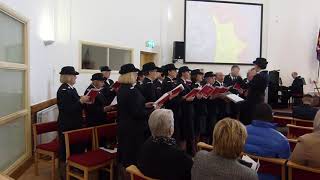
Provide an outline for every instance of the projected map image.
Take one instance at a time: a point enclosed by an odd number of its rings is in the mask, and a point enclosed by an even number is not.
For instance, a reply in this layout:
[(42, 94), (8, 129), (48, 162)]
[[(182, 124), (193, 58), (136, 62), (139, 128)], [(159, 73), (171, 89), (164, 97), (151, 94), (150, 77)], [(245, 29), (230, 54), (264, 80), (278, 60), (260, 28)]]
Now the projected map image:
[(192, 1), (187, 1), (186, 22), (186, 37), (185, 41), (186, 45), (186, 62), (213, 63), (238, 63), (247, 64), (252, 62), (255, 58), (260, 56), (261, 15), (261, 6), (253, 5), (236, 4), (212, 2)]

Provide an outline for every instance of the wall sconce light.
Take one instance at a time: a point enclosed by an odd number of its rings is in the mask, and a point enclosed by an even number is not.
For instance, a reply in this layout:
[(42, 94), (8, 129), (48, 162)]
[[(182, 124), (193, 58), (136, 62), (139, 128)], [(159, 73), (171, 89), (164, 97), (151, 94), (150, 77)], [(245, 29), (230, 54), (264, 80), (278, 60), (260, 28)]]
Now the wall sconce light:
[(52, 40), (45, 40), (43, 41), (45, 46), (48, 46), (54, 43), (56, 41)]
[(43, 10), (43, 12), (41, 18), (40, 26), (39, 27), (40, 29), (39, 34), (40, 32), (40, 37), (42, 40), (45, 46), (48, 46), (54, 43), (55, 41), (55, 24), (54, 9), (46, 8), (48, 9)]

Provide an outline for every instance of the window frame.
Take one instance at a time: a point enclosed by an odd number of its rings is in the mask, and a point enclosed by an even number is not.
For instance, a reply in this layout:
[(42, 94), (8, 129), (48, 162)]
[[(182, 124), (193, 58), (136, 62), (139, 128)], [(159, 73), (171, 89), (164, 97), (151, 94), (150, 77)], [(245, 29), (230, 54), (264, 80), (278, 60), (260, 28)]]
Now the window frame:
[(25, 150), (24, 154), (20, 157), (12, 164), (6, 169), (2, 172), (9, 175), (12, 173), (26, 161), (31, 158), (32, 154), (31, 141), (31, 120), (30, 101), (29, 78), (30, 71), (29, 56), (29, 20), (15, 11), (1, 3), (0, 4), (0, 12), (18, 21), (23, 24), (23, 47), (24, 59), (23, 63), (14, 63), (5, 61), (0, 59), (0, 69), (9, 70), (18, 70), (24, 73), (24, 109), (11, 113), (0, 118), (0, 126), (13, 122), (19, 118), (24, 117), (25, 133)]
[[(131, 58), (130, 63), (133, 63), (134, 61), (134, 48), (123, 47), (114, 45), (98, 43), (94, 42), (80, 40), (79, 43), (79, 68), (78, 68), (80, 73), (91, 73), (91, 74), (100, 72), (100, 70), (87, 69), (83, 69), (82, 66), (82, 47), (83, 45), (94, 46), (106, 48), (108, 53), (107, 52), (108, 57), (107, 55), (106, 65), (109, 65), (109, 58), (110, 54), (109, 52), (110, 48), (112, 49), (116, 49), (130, 51), (131, 55)], [(111, 74), (117, 74), (119, 70), (113, 70), (112, 69)]]

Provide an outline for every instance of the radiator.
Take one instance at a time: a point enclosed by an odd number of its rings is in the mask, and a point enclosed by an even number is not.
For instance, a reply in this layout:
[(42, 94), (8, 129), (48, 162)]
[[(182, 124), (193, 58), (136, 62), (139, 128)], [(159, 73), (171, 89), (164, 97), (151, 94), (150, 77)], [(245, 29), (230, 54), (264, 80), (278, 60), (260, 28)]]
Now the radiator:
[[(52, 105), (54, 106), (51, 106), (38, 112), (37, 113), (37, 123), (42, 123), (46, 122), (57, 121), (58, 117), (58, 113), (59, 113), (57, 105)], [(46, 143), (51, 141), (55, 139), (57, 136), (57, 132), (49, 132), (51, 133), (46, 133), (38, 136), (38, 144)]]

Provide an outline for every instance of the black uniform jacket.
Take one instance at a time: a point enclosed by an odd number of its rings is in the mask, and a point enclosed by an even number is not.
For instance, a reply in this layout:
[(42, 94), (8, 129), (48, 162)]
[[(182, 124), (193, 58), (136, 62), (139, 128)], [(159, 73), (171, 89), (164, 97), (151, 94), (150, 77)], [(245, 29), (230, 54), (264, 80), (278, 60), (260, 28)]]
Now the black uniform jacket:
[(58, 90), (57, 93), (57, 103), (59, 111), (58, 122), (59, 129), (57, 129), (61, 132), (77, 129), (82, 127), (83, 120), (82, 117), (82, 106), (80, 102), (80, 97), (77, 92), (75, 88), (72, 87), (67, 84), (62, 84)]
[(155, 83), (154, 85), (153, 81), (146, 77), (146, 79), (145, 77), (141, 86), (142, 95), (145, 97), (146, 102), (155, 102), (157, 99), (156, 90)]
[(186, 153), (181, 150), (173, 143), (169, 143), (164, 140), (160, 140), (156, 141), (151, 136), (144, 144), (140, 153), (138, 161), (138, 166), (141, 171), (146, 175), (150, 177), (159, 179), (164, 180), (186, 180), (190, 179), (190, 175), (193, 162), (191, 158)]
[(120, 88), (117, 95), (118, 109), (118, 129), (119, 157), (120, 162), (125, 166), (132, 164), (136, 164), (138, 152), (146, 139), (146, 135), (148, 131), (148, 124), (147, 122), (149, 114), (145, 107), (145, 99), (139, 90), (131, 85), (127, 84), (121, 84)]

